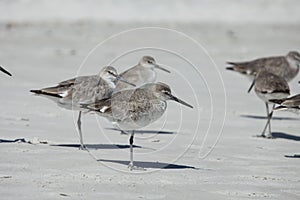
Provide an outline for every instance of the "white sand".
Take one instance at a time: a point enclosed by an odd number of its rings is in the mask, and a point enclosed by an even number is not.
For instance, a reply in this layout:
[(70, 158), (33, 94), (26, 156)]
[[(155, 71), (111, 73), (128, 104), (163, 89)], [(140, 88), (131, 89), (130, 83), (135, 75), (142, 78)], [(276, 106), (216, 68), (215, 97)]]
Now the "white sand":
[[(115, 64), (120, 71), (135, 63), (142, 54), (150, 54), (174, 72), (170, 75), (160, 72), (158, 79), (171, 85), (175, 94), (195, 106), (193, 111), (170, 101), (168, 111), (163, 118), (166, 124), (162, 131), (175, 131), (175, 134), (137, 134), (135, 156), (138, 165), (145, 167), (146, 171), (128, 171), (126, 164), (129, 158), (129, 148), (120, 148), (128, 144), (128, 136), (104, 128), (112, 128), (111, 124), (94, 115), (84, 115), (83, 120), (83, 130), (84, 140), (91, 152), (79, 151), (77, 147), (57, 146), (67, 144), (79, 144), (74, 122), (77, 114), (61, 109), (49, 100), (31, 95), (28, 90), (53, 84), (76, 75), (82, 61), (93, 47), (111, 35), (130, 28), (144, 26), (145, 24), (135, 24), (99, 23), (86, 21), (79, 23), (40, 23), (0, 24), (0, 39), (1, 43), (0, 54), (1, 64), (12, 73), (12, 78), (0, 73), (0, 90), (2, 94), (0, 108), (1, 140), (12, 140), (23, 138), (31, 143), (17, 142), (12, 143), (4, 142), (0, 143), (0, 189), (1, 199), (197, 199), (300, 199), (299, 158), (293, 158), (294, 154), (300, 155), (299, 117), (289, 113), (276, 113), (272, 125), (275, 139), (270, 140), (252, 137), (262, 131), (266, 119), (256, 119), (255, 116), (265, 116), (264, 104), (252, 93), (246, 94), (250, 82), (240, 75), (225, 71), (225, 60), (246, 60), (262, 56), (286, 54), (290, 50), (299, 50), (300, 38), (300, 27), (291, 24), (270, 25), (245, 24), (241, 25), (214, 23), (188, 24), (149, 24), (155, 26), (173, 28), (189, 35), (203, 44), (218, 67), (216, 68), (201, 49), (194, 45), (190, 41), (172, 33), (154, 31), (148, 35), (141, 32), (125, 35), (99, 49), (89, 58), (80, 74), (96, 73), (113, 58), (140, 45), (155, 46), (160, 44), (164, 47), (177, 52), (191, 61), (202, 74), (203, 80), (186, 62), (166, 52), (146, 50), (135, 52), (121, 58)], [(292, 93), (300, 93), (299, 76), (291, 84)], [(161, 130), (162, 120), (144, 129), (151, 130)], [(221, 136), (217, 145), (213, 146), (221, 130), (224, 117), (225, 122)], [(216, 70), (220, 72), (225, 85), (226, 94)], [(172, 169), (163, 169), (165, 163), (171, 164)], [(213, 148), (212, 152), (203, 159), (199, 158), (209, 152)], [(193, 89), (191, 89), (184, 78), (188, 79)], [(149, 42), (143, 45), (142, 38)], [(208, 98), (211, 91), (212, 99)], [(101, 162), (96, 159), (107, 160)], [(204, 80), (208, 83), (207, 89)]]

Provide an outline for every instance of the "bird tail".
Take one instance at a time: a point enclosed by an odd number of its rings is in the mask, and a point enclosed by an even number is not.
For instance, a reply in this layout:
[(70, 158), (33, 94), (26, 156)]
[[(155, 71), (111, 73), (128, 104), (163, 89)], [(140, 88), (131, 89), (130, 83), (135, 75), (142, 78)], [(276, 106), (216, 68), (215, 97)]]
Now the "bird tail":
[(46, 90), (42, 89), (40, 90), (31, 90), (29, 91), (38, 95), (43, 95), (50, 96), (58, 98), (62, 98), (62, 96), (60, 94), (51, 92), (47, 92)]
[(235, 71), (240, 73), (245, 74), (251, 75), (252, 74), (252, 70), (249, 69), (249, 66), (247, 62), (227, 62), (228, 65), (232, 65), (225, 68), (228, 70)]
[(272, 99), (270, 100), (269, 101), (276, 104), (280, 104), (286, 99)]

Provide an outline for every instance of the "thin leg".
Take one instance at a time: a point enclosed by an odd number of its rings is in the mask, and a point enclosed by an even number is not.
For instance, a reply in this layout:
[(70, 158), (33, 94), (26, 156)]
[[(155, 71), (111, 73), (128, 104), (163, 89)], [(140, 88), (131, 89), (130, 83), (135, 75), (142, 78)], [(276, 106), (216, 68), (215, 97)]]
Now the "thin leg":
[(133, 149), (134, 135), (134, 131), (132, 131), (129, 141), (130, 147), (130, 162), (128, 168), (129, 166), (130, 170), (132, 170), (134, 166), (133, 161)]
[(275, 106), (275, 104), (273, 104), (271, 112), (270, 112), (268, 120), (269, 120), (269, 135), (268, 133), (267, 138), (272, 138), (271, 124), (271, 120), (273, 115), (273, 110)]
[(268, 117), (267, 122), (262, 132), (261, 137), (265, 137), (265, 132), (269, 124), (269, 116), (270, 116), (268, 103), (265, 103), (266, 107), (267, 117), (267, 119)]
[(79, 113), (77, 123), (79, 133), (80, 139), (80, 149), (83, 150), (87, 150), (83, 142), (82, 132), (81, 127), (81, 113), (83, 112), (79, 111)]

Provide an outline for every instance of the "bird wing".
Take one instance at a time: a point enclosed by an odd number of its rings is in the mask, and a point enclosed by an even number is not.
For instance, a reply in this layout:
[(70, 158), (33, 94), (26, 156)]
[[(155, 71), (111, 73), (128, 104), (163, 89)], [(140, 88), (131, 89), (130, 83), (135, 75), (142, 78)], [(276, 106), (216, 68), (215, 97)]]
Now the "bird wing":
[(289, 94), (290, 92), (289, 86), (287, 82), (284, 78), (281, 77), (265, 71), (266, 72), (263, 72), (256, 78), (255, 83), (255, 90), (262, 93), (284, 93)]
[(142, 108), (144, 106), (140, 105), (145, 103), (145, 99), (143, 98), (142, 98), (145, 92), (145, 89), (143, 89), (137, 88), (139, 89), (135, 89), (125, 90), (115, 93), (109, 98), (99, 100), (94, 103), (86, 105), (83, 105), (83, 107), (96, 112), (100, 115), (108, 118), (114, 121), (121, 121), (125, 118), (131, 118), (136, 112), (138, 108)]
[(227, 64), (232, 65), (231, 67), (227, 67), (226, 69), (235, 71), (239, 72), (243, 74), (255, 75), (261, 68), (268, 68), (272, 69), (277, 66), (279, 66), (280, 63), (285, 62), (286, 62), (285, 57), (281, 56), (276, 56), (272, 57), (260, 58), (254, 60), (243, 62), (227, 62)]

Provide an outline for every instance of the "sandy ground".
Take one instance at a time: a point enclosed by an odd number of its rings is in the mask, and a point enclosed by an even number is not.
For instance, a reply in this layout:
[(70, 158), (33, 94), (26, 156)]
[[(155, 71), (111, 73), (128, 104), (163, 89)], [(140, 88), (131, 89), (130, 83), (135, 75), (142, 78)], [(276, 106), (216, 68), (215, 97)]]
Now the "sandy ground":
[[(112, 35), (131, 28), (143, 26), (142, 24), (126, 24), (82, 22), (70, 24), (58, 23), (38, 24), (1, 24), (0, 39), (1, 43), (0, 54), (1, 64), (14, 74), (12, 78), (2, 74), (0, 79), (1, 101), (0, 128), (1, 134), (0, 153), (0, 189), (1, 199), (155, 199), (267, 199), (300, 199), (299, 117), (289, 113), (276, 113), (272, 124), (274, 139), (263, 139), (252, 136), (260, 133), (265, 123), (265, 114), (264, 105), (253, 92), (249, 94), (245, 93), (250, 83), (245, 77), (224, 70), (226, 60), (246, 60), (262, 56), (286, 54), (290, 50), (299, 50), (300, 38), (300, 27), (291, 25), (263, 25), (247, 24), (243, 25), (221, 24), (151, 24), (182, 31), (201, 43), (206, 49), (217, 66), (215, 67), (203, 50), (186, 38), (159, 30), (151, 30), (149, 35), (142, 31), (132, 32), (103, 45), (92, 54), (79, 71), (80, 66), (92, 48)], [(51, 85), (78, 74), (89, 74), (96, 73), (113, 59), (140, 46), (155, 46), (165, 44), (159, 47), (176, 52), (191, 61), (197, 70), (169, 52), (147, 49), (133, 51), (117, 60), (115, 65), (121, 71), (127, 67), (135, 64), (142, 55), (149, 53), (172, 70), (172, 75), (159, 73), (158, 80), (170, 84), (175, 94), (196, 107), (192, 110), (170, 102), (168, 111), (162, 120), (144, 129), (153, 131), (137, 134), (135, 153), (137, 164), (146, 170), (130, 172), (126, 167), (129, 157), (128, 136), (106, 128), (113, 128), (110, 123), (94, 115), (84, 115), (83, 120), (84, 141), (88, 144), (89, 152), (79, 151), (75, 122), (77, 113), (61, 109), (48, 99), (33, 96), (29, 93), (30, 89)], [(291, 83), (292, 94), (300, 93), (299, 77)], [(143, 37), (147, 42), (140, 42)], [(167, 131), (157, 133), (156, 130)]]

